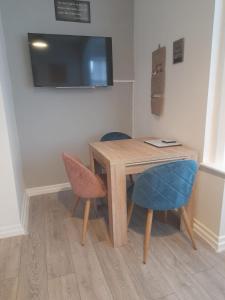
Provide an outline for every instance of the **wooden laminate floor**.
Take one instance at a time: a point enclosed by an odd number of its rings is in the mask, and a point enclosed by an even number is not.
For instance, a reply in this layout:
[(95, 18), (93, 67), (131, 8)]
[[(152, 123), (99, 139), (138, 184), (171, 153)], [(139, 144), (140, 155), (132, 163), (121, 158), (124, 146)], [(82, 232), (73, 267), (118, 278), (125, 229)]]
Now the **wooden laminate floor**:
[(77, 212), (75, 217), (70, 217), (74, 200), (71, 192), (61, 192), (61, 193), (35, 197), (30, 201), (29, 235), (0, 240), (0, 300), (30, 300), (37, 299), (46, 300), (83, 299), (87, 300), (130, 299), (147, 299), (176, 300), (180, 299), (201, 300), (225, 300), (225, 253), (217, 254), (196, 236), (198, 251), (194, 251), (185, 235), (167, 225), (154, 222), (151, 243), (151, 251), (147, 265), (142, 265), (143, 238), (145, 218), (145, 211), (136, 208), (129, 229), (129, 243), (124, 247), (113, 249), (110, 245), (106, 228), (103, 208), (96, 217), (94, 209), (90, 220), (88, 237), (85, 247), (80, 246), (80, 234), (82, 223), (82, 206)]

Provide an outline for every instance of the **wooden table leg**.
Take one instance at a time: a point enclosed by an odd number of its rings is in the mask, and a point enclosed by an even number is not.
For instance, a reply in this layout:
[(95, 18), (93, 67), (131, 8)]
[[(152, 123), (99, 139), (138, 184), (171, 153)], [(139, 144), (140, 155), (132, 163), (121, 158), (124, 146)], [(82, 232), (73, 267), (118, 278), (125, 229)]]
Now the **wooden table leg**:
[(110, 164), (106, 167), (107, 171), (108, 198), (109, 225), (109, 231), (110, 237), (114, 247), (119, 247), (125, 245), (127, 242), (127, 212), (126, 189), (126, 180), (125, 169), (124, 165), (120, 164), (110, 165)]

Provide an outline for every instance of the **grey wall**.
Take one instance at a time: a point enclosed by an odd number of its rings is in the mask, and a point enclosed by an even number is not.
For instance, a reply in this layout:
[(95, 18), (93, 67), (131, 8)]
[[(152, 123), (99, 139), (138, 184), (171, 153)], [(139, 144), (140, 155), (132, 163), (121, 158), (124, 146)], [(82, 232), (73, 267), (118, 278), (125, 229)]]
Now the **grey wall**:
[(23, 164), (26, 187), (30, 187), (55, 184), (65, 182), (66, 178), (60, 156), (62, 151), (67, 151), (78, 154), (86, 163), (88, 159), (88, 142), (96, 140), (107, 131), (118, 130), (131, 133), (132, 121), (132, 87), (130, 83), (119, 83), (111, 88), (103, 88), (94, 90), (64, 89), (33, 88), (30, 61), (27, 43), (27, 32), (32, 32), (66, 34), (112, 36), (113, 42), (114, 74), (114, 79), (133, 79), (133, 0), (95, 0), (91, 1), (92, 24), (87, 24), (56, 21), (54, 13), (54, 0), (9, 0), (5, 1), (0, 0), (0, 8), (2, 12), (4, 29), (15, 102), (16, 117), (21, 147)]

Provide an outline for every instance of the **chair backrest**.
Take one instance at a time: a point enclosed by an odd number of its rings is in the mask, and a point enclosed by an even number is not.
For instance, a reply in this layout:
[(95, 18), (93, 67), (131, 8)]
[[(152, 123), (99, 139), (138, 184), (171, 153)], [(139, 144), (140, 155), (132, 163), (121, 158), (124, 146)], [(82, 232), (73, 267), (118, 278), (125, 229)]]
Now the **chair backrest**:
[(196, 175), (198, 168), (198, 166), (196, 162), (192, 160), (182, 160), (150, 168), (139, 176), (135, 184), (132, 196), (132, 200), (139, 205), (148, 208), (155, 210), (166, 210), (178, 208), (185, 205), (188, 201), (191, 194)]
[(85, 166), (83, 165), (79, 159), (71, 156), (63, 152), (62, 156), (67, 174), (73, 190), (75, 194), (79, 197), (84, 198), (91, 198), (104, 197), (106, 193), (106, 189), (101, 179)]
[(101, 141), (109, 141), (116, 140), (131, 139), (131, 136), (127, 135), (127, 134), (120, 132), (110, 132), (108, 133), (103, 136), (102, 137), (100, 140)]

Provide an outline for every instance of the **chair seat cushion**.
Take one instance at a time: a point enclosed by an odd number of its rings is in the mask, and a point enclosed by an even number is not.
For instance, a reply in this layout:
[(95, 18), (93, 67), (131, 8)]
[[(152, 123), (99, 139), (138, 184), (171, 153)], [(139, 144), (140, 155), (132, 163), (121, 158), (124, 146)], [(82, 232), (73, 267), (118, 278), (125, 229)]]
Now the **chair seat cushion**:
[(138, 205), (146, 208), (150, 208), (154, 210), (168, 210), (178, 208), (185, 205), (190, 197), (197, 170), (197, 162), (190, 160), (186, 160), (182, 161), (179, 161), (162, 165), (151, 168), (146, 171), (137, 178), (134, 188), (132, 196), (132, 200)]

